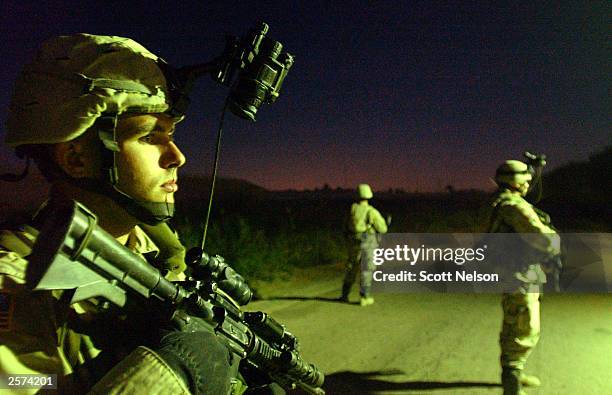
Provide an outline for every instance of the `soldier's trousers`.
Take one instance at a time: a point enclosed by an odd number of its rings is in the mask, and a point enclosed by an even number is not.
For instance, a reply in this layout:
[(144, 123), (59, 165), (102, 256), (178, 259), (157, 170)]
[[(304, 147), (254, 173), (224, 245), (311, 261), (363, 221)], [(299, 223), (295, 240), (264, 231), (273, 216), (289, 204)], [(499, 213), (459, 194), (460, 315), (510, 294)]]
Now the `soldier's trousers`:
[(349, 260), (347, 263), (342, 294), (347, 297), (353, 284), (355, 283), (358, 273), (360, 273), (360, 295), (365, 296), (369, 296), (371, 292), (372, 276), (375, 266), (373, 260), (374, 249), (378, 246), (377, 239), (375, 234), (365, 234), (361, 236), (360, 240), (349, 244)]
[(500, 335), (501, 357), (501, 364), (502, 368), (508, 368), (512, 369), (523, 370), (526, 361), (531, 352), (538, 342), (540, 333), (540, 310), (539, 293), (533, 292), (531, 293), (520, 293), (504, 294), (502, 299), (503, 317), (502, 329)]

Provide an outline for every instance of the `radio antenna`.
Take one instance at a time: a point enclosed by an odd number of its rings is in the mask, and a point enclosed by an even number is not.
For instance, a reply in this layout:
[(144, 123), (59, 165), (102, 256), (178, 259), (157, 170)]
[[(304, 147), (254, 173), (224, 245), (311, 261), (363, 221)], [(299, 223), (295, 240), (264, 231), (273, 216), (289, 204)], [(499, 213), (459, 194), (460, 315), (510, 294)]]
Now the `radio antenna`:
[(201, 244), (201, 251), (204, 251), (210, 217), (212, 206), (217, 173), (218, 173), (218, 168), (220, 153), (221, 140), (223, 128), (224, 118), (228, 104), (228, 100), (226, 99), (223, 109), (221, 113), (219, 126), (217, 135), (215, 153), (213, 168), (210, 185), (209, 197), (207, 211), (204, 223), (204, 226)]

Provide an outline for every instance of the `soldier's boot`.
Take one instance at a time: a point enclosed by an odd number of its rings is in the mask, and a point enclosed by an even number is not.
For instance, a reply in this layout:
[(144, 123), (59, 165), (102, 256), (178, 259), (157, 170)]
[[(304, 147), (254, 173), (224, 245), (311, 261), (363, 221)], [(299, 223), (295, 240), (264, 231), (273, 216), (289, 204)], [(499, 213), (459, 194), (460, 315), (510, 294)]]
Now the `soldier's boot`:
[(540, 379), (536, 376), (531, 375), (521, 374), (520, 378), (520, 382), (523, 386), (528, 387), (538, 387), (542, 384), (541, 383)]
[(503, 368), (501, 378), (503, 390), (503, 395), (526, 395), (522, 390), (521, 379), (521, 370), (508, 368)]
[(363, 307), (371, 305), (374, 303), (374, 298), (370, 296), (368, 296), (362, 295), (360, 301), (360, 305)]

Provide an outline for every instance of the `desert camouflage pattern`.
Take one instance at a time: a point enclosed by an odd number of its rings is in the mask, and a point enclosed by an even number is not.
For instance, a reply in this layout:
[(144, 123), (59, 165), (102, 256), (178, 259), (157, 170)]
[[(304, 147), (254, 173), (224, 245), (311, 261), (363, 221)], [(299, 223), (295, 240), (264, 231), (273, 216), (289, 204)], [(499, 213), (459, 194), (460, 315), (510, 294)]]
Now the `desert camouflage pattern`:
[(501, 355), (501, 367), (523, 370), (528, 357), (538, 342), (540, 335), (540, 304), (539, 300), (540, 294), (535, 292), (526, 293), (504, 294), (502, 298), (503, 319), (502, 328), (500, 335)]
[[(538, 342), (540, 333), (540, 325), (539, 294), (540, 285), (547, 280), (540, 264), (560, 253), (560, 244), (559, 237), (553, 228), (544, 223), (532, 205), (522, 197), (520, 193), (506, 188), (501, 188), (492, 201), (493, 210), (490, 223), (490, 232), (501, 233), (529, 233), (530, 237), (525, 239), (525, 248), (531, 250), (529, 254), (525, 255), (529, 261), (520, 266), (514, 276), (518, 285), (514, 293), (504, 294), (502, 299), (503, 319), (502, 329), (500, 335), (501, 357), (500, 357), (502, 368), (522, 370), (529, 355)], [(538, 234), (542, 237), (533, 237)]]
[(73, 140), (87, 131), (102, 114), (143, 113), (162, 113), (168, 110), (170, 97), (165, 77), (158, 65), (159, 58), (138, 43), (128, 38), (113, 36), (102, 36), (86, 34), (77, 34), (69, 36), (58, 36), (45, 41), (34, 59), (22, 71), (16, 82), (7, 120), (6, 144), (12, 147), (28, 144), (49, 144)]
[[(89, 337), (70, 327), (68, 317), (98, 313), (97, 302), (81, 302), (70, 305), (61, 291), (30, 291), (26, 282), (27, 258), (36, 239), (37, 230), (27, 225), (16, 231), (1, 231), (0, 236), (0, 292), (8, 303), (7, 316), (0, 328), (0, 374), (57, 374), (60, 393), (79, 394), (86, 393), (94, 385), (94, 372), (87, 367), (101, 352)], [(154, 393), (169, 393), (182, 394), (188, 392), (181, 380), (150, 350), (138, 347), (121, 365), (122, 369), (113, 369), (95, 389), (97, 393), (114, 394), (125, 394)], [(129, 235), (126, 245), (139, 255), (159, 253), (159, 249), (141, 228), (136, 227)], [(13, 392), (4, 389), (2, 393), (30, 394), (36, 393), (37, 389), (20, 389)], [(130, 376), (129, 383), (122, 380)]]

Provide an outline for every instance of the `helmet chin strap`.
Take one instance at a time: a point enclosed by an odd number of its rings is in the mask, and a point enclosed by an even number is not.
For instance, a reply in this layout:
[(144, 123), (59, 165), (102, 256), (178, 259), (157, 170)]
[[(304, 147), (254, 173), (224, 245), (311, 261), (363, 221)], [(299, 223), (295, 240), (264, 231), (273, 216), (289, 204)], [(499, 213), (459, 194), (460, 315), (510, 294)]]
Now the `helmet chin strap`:
[(117, 118), (118, 114), (102, 115), (97, 119), (95, 124), (101, 144), (101, 153), (103, 174), (103, 178), (107, 178), (105, 183), (94, 179), (81, 179), (77, 181), (78, 186), (90, 191), (107, 196), (122, 207), (130, 214), (140, 221), (148, 225), (156, 225), (163, 222), (166, 222), (174, 216), (174, 203), (162, 202), (153, 202), (137, 200), (127, 193), (122, 191), (118, 186), (119, 179), (116, 161), (116, 155), (120, 150), (116, 137)]
[(70, 179), (70, 182), (78, 187), (96, 194), (102, 195), (108, 197), (127, 211), (131, 215), (142, 223), (153, 226), (169, 220), (174, 216), (174, 204), (166, 202), (150, 202), (137, 200), (108, 183), (97, 179), (87, 178), (80, 179)]
[(128, 194), (120, 190), (116, 185), (112, 185), (112, 190), (109, 197), (122, 206), (126, 211), (139, 220), (148, 225), (156, 225), (163, 222), (166, 222), (173, 217), (175, 209), (174, 203), (164, 202), (153, 202), (136, 200)]

